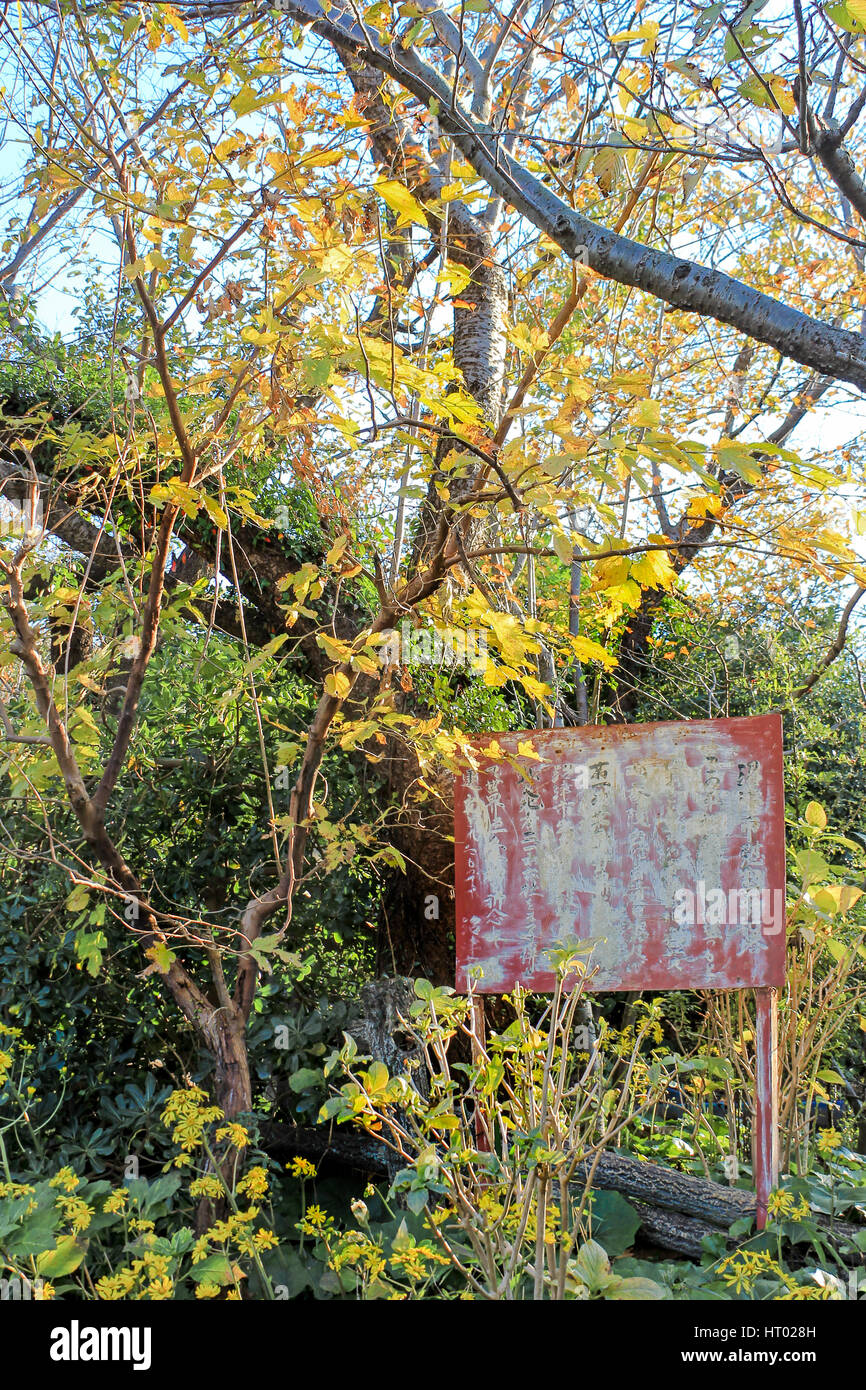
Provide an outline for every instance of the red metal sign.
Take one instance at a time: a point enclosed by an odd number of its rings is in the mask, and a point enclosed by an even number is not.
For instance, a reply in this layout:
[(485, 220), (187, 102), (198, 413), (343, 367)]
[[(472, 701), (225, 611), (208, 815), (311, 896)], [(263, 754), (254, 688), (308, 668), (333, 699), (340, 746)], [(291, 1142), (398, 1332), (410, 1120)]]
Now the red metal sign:
[(556, 943), (592, 939), (596, 943), (588, 962), (594, 990), (779, 987), (784, 981), (785, 927), (784, 806), (780, 715), (753, 718), (571, 729), (487, 736), (474, 742), (477, 764), (458, 779), (455, 808), (457, 934), (457, 988), (466, 991), (471, 972), (478, 992), (505, 993), (518, 982), (533, 991), (550, 992), (554, 978), (545, 952)]

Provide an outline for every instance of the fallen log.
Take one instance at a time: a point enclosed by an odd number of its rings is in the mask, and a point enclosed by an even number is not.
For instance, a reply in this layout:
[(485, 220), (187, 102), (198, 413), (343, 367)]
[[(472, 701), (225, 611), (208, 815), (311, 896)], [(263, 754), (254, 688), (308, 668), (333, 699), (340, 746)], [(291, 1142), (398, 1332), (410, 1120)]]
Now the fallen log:
[(629, 1203), (641, 1220), (640, 1239), (647, 1244), (664, 1251), (699, 1262), (705, 1252), (702, 1243), (705, 1237), (719, 1234), (719, 1227), (694, 1217), (652, 1206), (640, 1201), (630, 1199)]
[[(737, 1220), (756, 1217), (755, 1193), (619, 1154), (603, 1154), (596, 1160), (579, 1163), (574, 1178), (583, 1185), (591, 1174), (593, 1188), (617, 1191), (629, 1201), (641, 1219), (643, 1241), (661, 1250), (698, 1261), (704, 1254), (702, 1242), (706, 1236), (725, 1234)], [(304, 1157), (315, 1163), (321, 1174), (348, 1173), (376, 1181), (389, 1177), (388, 1150), (375, 1138), (334, 1125), (296, 1126), (272, 1122), (262, 1126), (262, 1144), (267, 1153), (284, 1163), (295, 1157)], [(828, 1236), (851, 1242), (865, 1226), (838, 1220), (819, 1213), (812, 1216)], [(785, 1258), (794, 1266), (811, 1261), (810, 1247), (791, 1246)], [(841, 1256), (846, 1266), (866, 1265), (866, 1253), (855, 1248)], [(731, 1249), (737, 1243), (728, 1239)]]
[(620, 1155), (604, 1153), (595, 1161), (585, 1161), (577, 1166), (575, 1179), (587, 1178), (592, 1173), (593, 1187), (614, 1190), (649, 1205), (699, 1218), (718, 1228), (726, 1229), (743, 1217), (756, 1217), (756, 1195), (742, 1189), (726, 1186), (705, 1178), (683, 1173), (665, 1166)]
[(264, 1122), (261, 1128), (261, 1144), (267, 1154), (284, 1164), (297, 1156), (312, 1161), (323, 1176), (339, 1173), (357, 1175), (372, 1179), (385, 1179), (389, 1171), (387, 1151), (379, 1141), (364, 1134), (331, 1124), (311, 1126), (298, 1126), (275, 1122)]

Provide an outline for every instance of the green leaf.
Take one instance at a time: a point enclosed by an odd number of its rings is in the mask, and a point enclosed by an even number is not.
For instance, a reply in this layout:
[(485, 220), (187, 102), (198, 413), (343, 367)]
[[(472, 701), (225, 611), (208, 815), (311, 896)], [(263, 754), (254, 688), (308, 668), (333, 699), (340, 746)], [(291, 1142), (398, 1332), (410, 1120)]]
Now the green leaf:
[(841, 28), (850, 33), (862, 34), (866, 26), (866, 5), (863, 0), (845, 0), (845, 3), (838, 3), (825, 6), (825, 12), (829, 18)]
[(297, 1094), (320, 1087), (325, 1079), (322, 1070), (317, 1068), (301, 1068), (292, 1074), (289, 1081), (290, 1089)]
[(824, 858), (815, 851), (803, 850), (795, 853), (795, 858), (802, 875), (804, 884), (809, 884), (827, 877), (829, 873), (829, 866)]
[(314, 390), (323, 390), (328, 383), (332, 370), (332, 364), (329, 358), (321, 357), (308, 357), (303, 360), (302, 368), (305, 385)]
[(46, 1279), (57, 1279), (69, 1274), (79, 1267), (86, 1253), (87, 1244), (80, 1245), (73, 1234), (58, 1240), (55, 1249), (42, 1252), (37, 1258), (37, 1273)]
[(587, 1285), (591, 1292), (599, 1292), (611, 1276), (610, 1262), (606, 1252), (598, 1242), (591, 1240), (582, 1245), (575, 1261), (576, 1271), (581, 1280)]
[(366, 1090), (371, 1094), (384, 1090), (390, 1078), (387, 1067), (380, 1061), (372, 1061), (366, 1075)]
[(641, 1220), (635, 1210), (621, 1194), (615, 1191), (595, 1191), (592, 1195), (591, 1205), (592, 1227), (593, 1233), (610, 1256), (620, 1255), (632, 1246), (635, 1235), (641, 1224)]
[(225, 1285), (232, 1282), (232, 1264), (226, 1255), (219, 1253), (209, 1255), (205, 1260), (191, 1266), (190, 1272), (193, 1280), (197, 1283), (210, 1282), (221, 1285)]
[(607, 1299), (619, 1301), (660, 1300), (667, 1298), (666, 1291), (661, 1285), (650, 1279), (639, 1277), (620, 1278), (604, 1293)]
[(39, 1256), (55, 1238), (60, 1214), (52, 1207), (38, 1209), (22, 1220), (13, 1233), (4, 1239), (4, 1252), (13, 1257)]
[(75, 948), (77, 956), (92, 977), (96, 977), (102, 964), (103, 952), (107, 949), (108, 943), (107, 938), (104, 932), (98, 930), (94, 932), (79, 931), (75, 935)]
[(89, 900), (89, 894), (87, 888), (81, 884), (77, 884), (67, 898), (65, 905), (67, 910), (71, 912), (78, 912), (82, 911), (87, 907)]
[(156, 965), (161, 974), (168, 974), (172, 964), (176, 959), (176, 955), (169, 947), (166, 942), (157, 940), (149, 947), (145, 953)]

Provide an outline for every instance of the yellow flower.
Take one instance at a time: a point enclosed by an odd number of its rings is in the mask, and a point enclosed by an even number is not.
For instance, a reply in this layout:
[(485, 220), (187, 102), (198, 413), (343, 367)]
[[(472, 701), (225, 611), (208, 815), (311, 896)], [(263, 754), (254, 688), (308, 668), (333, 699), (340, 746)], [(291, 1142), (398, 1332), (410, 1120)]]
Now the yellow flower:
[(145, 1298), (155, 1301), (160, 1301), (169, 1300), (173, 1297), (174, 1287), (173, 1283), (170, 1277), (165, 1274), (151, 1281), (146, 1287), (145, 1292)]
[(115, 1213), (122, 1212), (125, 1208), (128, 1198), (128, 1190), (124, 1188), (118, 1188), (109, 1196), (104, 1205), (103, 1212), (110, 1213)]
[(738, 1251), (724, 1259), (719, 1266), (719, 1271), (727, 1285), (733, 1286), (736, 1292), (750, 1292), (754, 1279), (747, 1253)]
[(200, 1087), (189, 1087), (184, 1089), (177, 1089), (170, 1095), (162, 1113), (162, 1120), (169, 1127), (179, 1119), (197, 1115), (204, 1106), (208, 1098), (206, 1093)]
[(206, 1175), (196, 1179), (190, 1183), (190, 1195), (194, 1198), (206, 1197), (218, 1199), (224, 1195), (223, 1185), (217, 1177), (210, 1175)]
[(840, 1147), (842, 1143), (842, 1137), (835, 1129), (831, 1128), (818, 1133), (818, 1149), (821, 1154), (827, 1154)]
[(195, 1295), (197, 1299), (209, 1299), (217, 1297), (220, 1292), (220, 1287), (216, 1284), (208, 1282), (202, 1282), (196, 1285), (196, 1293)]
[(227, 1139), (236, 1148), (241, 1149), (247, 1146), (250, 1142), (248, 1133), (244, 1127), (236, 1122), (233, 1122), (217, 1130), (216, 1135), (217, 1139), (221, 1141)]
[(33, 1296), (36, 1301), (49, 1301), (55, 1299), (55, 1290), (53, 1285), (49, 1282), (38, 1280), (34, 1285), (34, 1291)]
[(80, 1198), (76, 1197), (61, 1198), (60, 1200), (65, 1220), (70, 1224), (71, 1230), (75, 1235), (89, 1228), (95, 1210)]
[(794, 1208), (794, 1202), (792, 1194), (778, 1189), (770, 1193), (767, 1205), (768, 1217), (790, 1216)]
[(365, 1254), (365, 1262), (371, 1279), (376, 1279), (382, 1272), (385, 1269), (386, 1261), (383, 1255), (374, 1247)]
[(402, 1251), (392, 1253), (391, 1262), (392, 1267), (401, 1269), (408, 1279), (414, 1281), (422, 1279), (426, 1273), (426, 1269), (422, 1252), (418, 1249), (410, 1247)]
[(74, 1192), (79, 1185), (81, 1181), (70, 1167), (64, 1167), (49, 1180), (49, 1186), (54, 1187), (61, 1187), (67, 1192)]
[(119, 1270), (112, 1276), (105, 1276), (96, 1282), (96, 1291), (99, 1299), (109, 1301), (116, 1301), (128, 1298), (136, 1284), (136, 1275), (135, 1270), (127, 1267)]
[(313, 1163), (304, 1158), (296, 1157), (287, 1165), (287, 1169), (294, 1178), (304, 1178), (308, 1177), (313, 1178), (316, 1176), (316, 1169)]
[(260, 1199), (266, 1197), (268, 1192), (268, 1176), (266, 1170), (260, 1166), (255, 1166), (243, 1177), (237, 1185), (237, 1194), (249, 1196), (254, 1199)]
[(0, 1198), (11, 1197), (18, 1197), (31, 1194), (35, 1191), (34, 1186), (12, 1182), (10, 1183), (0, 1183)]
[(776, 1301), (840, 1301), (844, 1296), (830, 1284), (822, 1286), (814, 1285), (795, 1285)]

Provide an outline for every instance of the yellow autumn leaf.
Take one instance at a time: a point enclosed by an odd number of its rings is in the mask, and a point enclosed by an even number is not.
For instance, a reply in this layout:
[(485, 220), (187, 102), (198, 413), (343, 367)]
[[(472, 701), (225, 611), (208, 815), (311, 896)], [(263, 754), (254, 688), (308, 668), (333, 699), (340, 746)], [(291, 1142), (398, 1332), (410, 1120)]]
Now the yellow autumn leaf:
[(533, 746), (527, 739), (518, 743), (517, 749), (518, 755), (535, 760), (540, 761), (540, 756), (535, 750)]
[(667, 551), (649, 551), (631, 564), (630, 577), (645, 587), (670, 589), (676, 580), (676, 572)]
[(642, 55), (646, 56), (651, 53), (656, 44), (660, 27), (658, 21), (650, 21), (635, 29), (622, 31), (610, 36), (610, 45), (629, 44), (639, 41), (643, 41)]
[(592, 584), (593, 590), (604, 590), (621, 584), (627, 579), (630, 567), (628, 559), (624, 557), (613, 556), (601, 561), (595, 566)]
[(784, 114), (790, 115), (797, 109), (791, 90), (781, 77), (773, 74), (756, 74), (752, 75), (739, 85), (738, 92), (753, 104), (762, 107), (781, 110)]
[(827, 826), (827, 817), (826, 813), (821, 805), (815, 801), (811, 801), (807, 806), (804, 814), (806, 822), (814, 828), (823, 829)]
[(334, 671), (327, 675), (324, 682), (324, 687), (327, 694), (337, 699), (344, 699), (349, 693), (351, 686), (349, 679), (346, 674), (340, 671)]
[(638, 402), (629, 413), (629, 420), (632, 424), (642, 427), (656, 428), (660, 420), (660, 401), (647, 398)]
[(570, 566), (573, 558), (573, 546), (571, 540), (562, 531), (555, 531), (553, 535), (553, 547), (557, 556), (564, 565)]
[(703, 519), (708, 515), (718, 515), (723, 506), (721, 497), (716, 494), (709, 493), (699, 495), (689, 500), (688, 509), (689, 520)]
[(580, 661), (596, 661), (611, 669), (616, 663), (615, 658), (602, 646), (592, 639), (578, 634), (569, 638), (574, 653)]
[(348, 535), (342, 534), (337, 539), (327, 554), (325, 562), (329, 565), (334, 565), (343, 553), (348, 543)]
[(423, 209), (412, 193), (396, 180), (390, 179), (382, 179), (373, 184), (374, 190), (394, 212), (398, 213), (398, 226), (404, 225), (408, 222), (414, 222), (426, 227), (427, 221)]
[(335, 639), (326, 633), (319, 633), (316, 638), (317, 645), (321, 647), (332, 661), (344, 661), (350, 659), (352, 652), (350, 644)]
[(499, 667), (488, 661), (485, 665), (482, 678), (485, 685), (491, 687), (500, 687), (506, 684), (508, 680), (514, 678), (514, 673), (505, 667)]
[(175, 31), (184, 42), (188, 41), (189, 35), (186, 25), (174, 6), (168, 4), (159, 6), (160, 13), (165, 25)]

